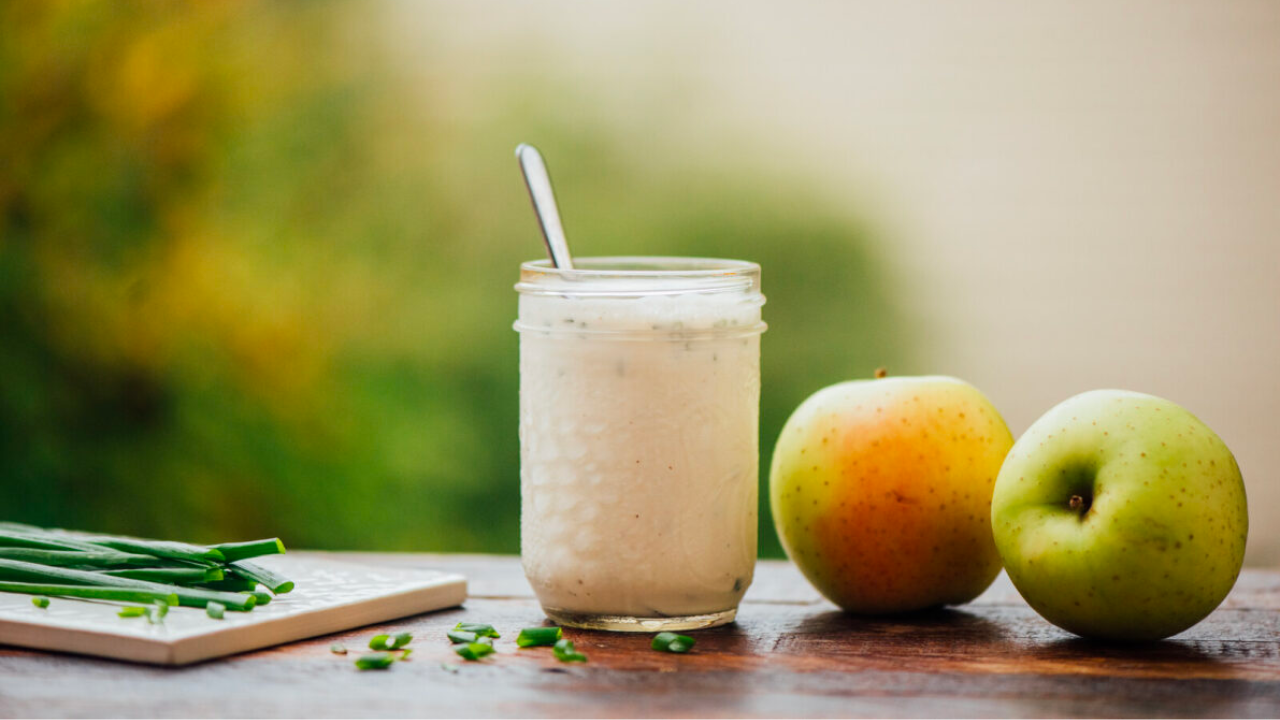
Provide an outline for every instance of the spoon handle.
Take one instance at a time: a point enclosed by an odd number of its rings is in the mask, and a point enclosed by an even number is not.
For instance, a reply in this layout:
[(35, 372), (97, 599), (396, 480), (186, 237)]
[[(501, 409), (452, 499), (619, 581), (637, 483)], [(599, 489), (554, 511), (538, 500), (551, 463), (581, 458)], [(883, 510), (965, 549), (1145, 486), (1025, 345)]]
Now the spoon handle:
[(520, 164), (534, 209), (538, 217), (548, 251), (555, 266), (562, 269), (574, 269), (566, 238), (556, 204), (548, 171), (541, 155), (535, 147), (527, 144), (520, 144), (516, 149), (516, 155)]

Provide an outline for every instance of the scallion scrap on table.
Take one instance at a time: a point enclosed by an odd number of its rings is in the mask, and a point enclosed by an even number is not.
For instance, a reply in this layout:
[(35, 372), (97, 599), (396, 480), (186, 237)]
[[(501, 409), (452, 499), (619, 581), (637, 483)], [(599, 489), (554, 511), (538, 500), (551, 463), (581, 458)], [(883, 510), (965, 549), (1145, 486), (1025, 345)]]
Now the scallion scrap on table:
[(395, 656), (388, 652), (374, 652), (362, 656), (355, 661), (355, 665), (359, 670), (387, 669), (395, 660)]
[(50, 600), (48, 597), (40, 596), (32, 597), (32, 604), (39, 608), (43, 609), (48, 608), (50, 604)]
[(477, 642), (472, 643), (458, 644), (453, 647), (455, 653), (467, 660), (476, 661), (494, 652), (494, 647), (490, 644), (486, 644)]
[[(275, 572), (246, 560), (264, 555), (284, 553), (284, 544), (277, 538), (204, 546), (179, 542), (79, 533), (0, 521), (0, 592), (155, 604), (141, 612), (158, 622), (172, 605), (205, 608), (209, 617), (217, 617), (218, 609), (245, 612), (270, 601), (272, 596), (256, 589), (260, 583), (276, 594), (292, 591), (294, 583)], [(121, 617), (141, 616), (121, 611)]]
[(562, 662), (587, 662), (587, 656), (577, 651), (573, 642), (566, 638), (562, 638), (555, 643), (553, 647), (553, 652), (556, 658)]
[(387, 651), (392, 650), (398, 650), (406, 646), (412, 641), (413, 637), (411, 633), (401, 633), (394, 635), (381, 634), (373, 637), (369, 642), (370, 649)]
[(455, 644), (476, 642), (478, 638), (474, 632), (461, 631), (455, 630), (451, 630), (447, 632), (447, 636), (450, 641)]
[(501, 636), (491, 624), (470, 623), (460, 622), (454, 628), (455, 631), (473, 632), (478, 636), (485, 636), (497, 639)]
[(653, 639), (651, 645), (652, 649), (660, 651), (675, 653), (685, 653), (693, 647), (696, 641), (691, 637), (670, 632), (663, 632), (656, 635)]
[(207, 616), (213, 619), (224, 619), (224, 615), (226, 608), (223, 604), (212, 600), (206, 607), (206, 612)]
[(543, 646), (554, 646), (563, 636), (562, 629), (558, 626), (550, 627), (537, 627), (521, 629), (516, 640), (517, 644), (520, 648)]
[(122, 618), (132, 618), (145, 616), (147, 612), (147, 608), (138, 606), (127, 606), (122, 608), (118, 611), (117, 615)]
[(157, 600), (151, 606), (147, 608), (147, 615), (148, 621), (154, 624), (161, 624), (168, 613), (170, 605), (164, 601)]

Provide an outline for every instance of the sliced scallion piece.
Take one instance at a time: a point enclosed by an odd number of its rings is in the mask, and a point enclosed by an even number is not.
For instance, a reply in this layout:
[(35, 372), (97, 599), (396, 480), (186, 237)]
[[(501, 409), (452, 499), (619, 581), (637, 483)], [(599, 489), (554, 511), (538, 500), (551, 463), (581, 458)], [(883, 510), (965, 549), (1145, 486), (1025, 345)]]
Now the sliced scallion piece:
[(387, 669), (395, 661), (395, 657), (389, 652), (376, 652), (363, 655), (355, 661), (355, 665), (359, 670)]
[(216, 581), (200, 583), (200, 587), (211, 590), (226, 592), (255, 592), (258, 586), (258, 582), (239, 577), (229, 577), (224, 575), (223, 579)]
[(520, 647), (552, 646), (563, 637), (562, 629), (556, 626), (551, 627), (536, 627), (521, 629), (515, 643)]
[(272, 592), (276, 594), (282, 594), (290, 592), (294, 587), (294, 582), (260, 565), (246, 561), (240, 561), (229, 564), (229, 569), (235, 574), (243, 578), (264, 585)]
[(478, 636), (488, 636), (496, 639), (501, 637), (493, 626), (489, 624), (471, 623), (459, 622), (453, 629), (459, 631), (474, 632)]
[(167, 614), (170, 606), (164, 602), (158, 601), (146, 609), (146, 616), (149, 622), (153, 624), (158, 624), (162, 623)]
[(207, 616), (213, 619), (223, 619), (226, 608), (224, 604), (214, 601), (212, 601), (207, 604), (205, 609)]
[(190, 567), (188, 568), (132, 568), (103, 570), (98, 572), (104, 575), (161, 583), (184, 585), (220, 581), (223, 577), (223, 571), (217, 567)]
[(278, 538), (267, 539), (244, 542), (215, 544), (210, 547), (222, 553), (226, 562), (233, 562), (267, 555), (282, 554), (286, 552), (283, 542)]
[(453, 630), (447, 632), (448, 639), (454, 644), (475, 642), (477, 639), (476, 633), (472, 632)]
[(465, 659), (471, 661), (476, 661), (494, 652), (493, 646), (477, 642), (473, 643), (459, 644), (454, 646), (454, 652)]
[(650, 647), (655, 650), (674, 653), (685, 653), (693, 647), (696, 641), (691, 637), (670, 632), (663, 632), (656, 635), (653, 639)]
[(72, 567), (91, 567), (120, 568), (128, 566), (155, 566), (159, 564), (159, 559), (151, 556), (118, 552), (102, 548), (95, 548), (91, 551), (79, 550), (59, 550), (35, 548), (0, 547), (0, 559), (16, 560), (49, 566)]
[(122, 618), (131, 618), (144, 616), (147, 612), (147, 608), (138, 606), (128, 606), (120, 609), (117, 615)]
[(340, 643), (334, 643), (330, 645), (330, 652), (334, 654), (342, 655), (346, 655), (348, 651), (344, 645)]
[(397, 650), (409, 644), (413, 638), (412, 634), (408, 633), (400, 633), (395, 635), (381, 634), (373, 637), (369, 642), (369, 647), (374, 650)]
[(157, 557), (207, 564), (211, 562), (223, 562), (224, 558), (221, 552), (215, 549), (180, 542), (129, 538), (112, 536), (87, 536), (81, 539), (90, 544), (130, 553), (150, 555)]
[(31, 598), (32, 604), (39, 608), (44, 609), (48, 608), (50, 604), (50, 598), (43, 596), (36, 596)]
[[(42, 582), (72, 585), (108, 586), (116, 588), (134, 588), (164, 595), (175, 594), (181, 606), (205, 607), (209, 601), (222, 602), (229, 610), (242, 611), (252, 610), (257, 601), (253, 596), (207, 590), (196, 588), (176, 586), (107, 575), (100, 572), (76, 570), (68, 568), (46, 566), (20, 561), (0, 559), (0, 580), (9, 580), (25, 583), (37, 583)], [(76, 595), (83, 598), (89, 595)]]
[(38, 534), (18, 530), (0, 529), (0, 546), (15, 548), (31, 548), (61, 551), (89, 551), (102, 550), (102, 548), (88, 543), (67, 538), (53, 536), (42, 532)]
[(177, 596), (165, 589), (160, 591), (142, 590), (133, 587), (117, 586), (91, 586), (0, 581), (0, 592), (6, 592), (55, 597), (72, 597), (129, 602), (151, 602), (157, 600), (164, 600), (177, 604)]
[(587, 662), (587, 657), (584, 653), (577, 652), (573, 642), (566, 638), (562, 638), (555, 643), (553, 647), (553, 652), (556, 658), (562, 662)]

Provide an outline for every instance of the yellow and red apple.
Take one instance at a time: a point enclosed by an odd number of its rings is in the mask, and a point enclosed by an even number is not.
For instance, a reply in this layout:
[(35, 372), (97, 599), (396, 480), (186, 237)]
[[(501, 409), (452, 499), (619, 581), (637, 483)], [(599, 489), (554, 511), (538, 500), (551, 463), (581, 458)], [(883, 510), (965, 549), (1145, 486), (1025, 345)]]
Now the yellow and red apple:
[(771, 467), (770, 490), (774, 522), (787, 553), (821, 594), (849, 612), (873, 614), (903, 612), (970, 601), (990, 585), (1002, 567), (989, 524), (994, 483), (1014, 440), (998, 411), (978, 389), (955, 378), (933, 376), (881, 378), (840, 383), (813, 394), (792, 414), (779, 437)]

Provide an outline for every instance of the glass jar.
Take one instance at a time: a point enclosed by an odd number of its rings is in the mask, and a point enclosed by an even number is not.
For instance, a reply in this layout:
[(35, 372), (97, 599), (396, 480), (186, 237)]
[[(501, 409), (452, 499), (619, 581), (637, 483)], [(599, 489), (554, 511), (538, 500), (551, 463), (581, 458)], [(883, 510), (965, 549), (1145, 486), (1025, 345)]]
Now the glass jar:
[(576, 259), (574, 270), (557, 270), (547, 260), (524, 263), (518, 285), (520, 349), (521, 529), (523, 568), (547, 616), (559, 624), (586, 628), (642, 632), (710, 627), (732, 621), (742, 595), (752, 581), (757, 549), (759, 338), (764, 329), (759, 265), (743, 261), (690, 258), (603, 257)]

